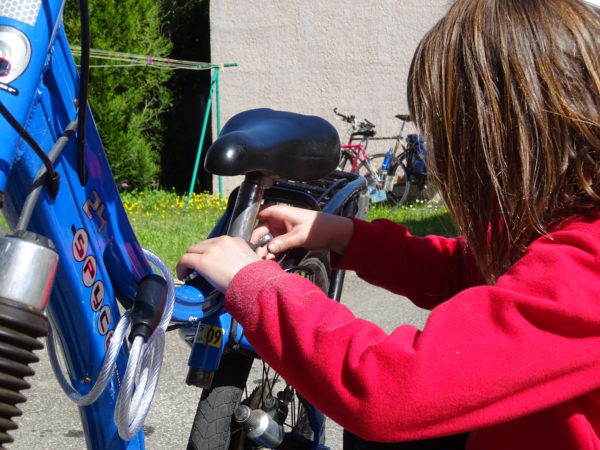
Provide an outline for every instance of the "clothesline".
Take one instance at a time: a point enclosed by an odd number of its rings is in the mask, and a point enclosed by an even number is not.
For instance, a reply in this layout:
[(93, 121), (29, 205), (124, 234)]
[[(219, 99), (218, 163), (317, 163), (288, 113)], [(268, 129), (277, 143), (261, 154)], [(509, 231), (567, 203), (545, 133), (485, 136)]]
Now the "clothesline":
[[(130, 67), (149, 66), (154, 68), (170, 70), (182, 69), (187, 70), (199, 70), (222, 69), (226, 67), (234, 67), (239, 65), (235, 63), (218, 64), (174, 59), (167, 57), (160, 57), (128, 53), (95, 49), (90, 49), (90, 58), (98, 59), (112, 62), (104, 64), (90, 64), (90, 68), (113, 67)], [(74, 56), (78, 57), (81, 51), (81, 47), (72, 45), (71, 50)]]

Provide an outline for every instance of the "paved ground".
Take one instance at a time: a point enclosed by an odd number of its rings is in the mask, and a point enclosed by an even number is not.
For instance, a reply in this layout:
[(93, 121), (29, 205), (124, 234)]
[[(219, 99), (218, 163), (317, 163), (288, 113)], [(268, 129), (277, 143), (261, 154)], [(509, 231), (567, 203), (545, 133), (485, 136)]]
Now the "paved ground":
[[(16, 443), (7, 445), (8, 449), (19, 450), (58, 449), (85, 449), (85, 443), (77, 409), (64, 395), (57, 384), (48, 362), (47, 353), (44, 351), (39, 354), (41, 361), (34, 368), (38, 374), (30, 380), (33, 386), (28, 392), (28, 402), (23, 406), (24, 416), (18, 420), (20, 427), (16, 432), (11, 433)], [(156, 397), (145, 425), (146, 435), (146, 448), (151, 449), (185, 449), (188, 435), (200, 393), (199, 389), (187, 386), (184, 381), (187, 371), (188, 347), (174, 334), (168, 334), (167, 339), (167, 349)], [(348, 274), (342, 301), (352, 309), (356, 315), (375, 322), (388, 331), (403, 323), (411, 323), (421, 327), (426, 318), (426, 313), (414, 307), (403, 298), (394, 296), (380, 289), (369, 287), (352, 274)], [(329, 446), (334, 450), (341, 449), (341, 428), (329, 421), (327, 440)]]

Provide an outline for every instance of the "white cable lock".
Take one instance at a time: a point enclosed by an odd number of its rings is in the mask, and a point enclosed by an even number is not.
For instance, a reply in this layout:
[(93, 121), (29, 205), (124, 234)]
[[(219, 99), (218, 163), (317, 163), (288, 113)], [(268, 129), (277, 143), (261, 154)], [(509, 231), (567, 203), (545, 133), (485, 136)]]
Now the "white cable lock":
[[(139, 336), (135, 338), (132, 344), (127, 365), (115, 407), (115, 421), (120, 437), (125, 440), (130, 440), (137, 435), (147, 417), (156, 390), (164, 353), (165, 333), (174, 309), (175, 289), (172, 276), (166, 264), (156, 255), (147, 249), (143, 249), (145, 257), (160, 272), (167, 283), (167, 298), (159, 324), (146, 342)], [(81, 395), (66, 379), (59, 364), (52, 330), (50, 330), (47, 344), (50, 362), (61, 387), (70, 399), (80, 406), (85, 406), (94, 402), (102, 393), (116, 366), (116, 359), (126, 339), (125, 335), (131, 323), (131, 309), (124, 313), (116, 327), (94, 386), (86, 395)]]

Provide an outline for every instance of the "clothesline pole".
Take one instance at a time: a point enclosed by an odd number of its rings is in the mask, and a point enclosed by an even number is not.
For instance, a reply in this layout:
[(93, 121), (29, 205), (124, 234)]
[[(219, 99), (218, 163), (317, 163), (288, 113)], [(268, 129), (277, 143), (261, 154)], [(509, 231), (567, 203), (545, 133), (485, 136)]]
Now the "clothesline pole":
[[(216, 128), (217, 136), (220, 136), (221, 126), (220, 99), (220, 69), (227, 67), (236, 67), (238, 63), (227, 63), (229, 64), (215, 65), (212, 66), (213, 75), (209, 91), (209, 95), (206, 107), (201, 134), (197, 150), (193, 173), (188, 195), (186, 210), (188, 209), (192, 197), (200, 163), (207, 129), (214, 95), (215, 100), (216, 116)], [(219, 198), (223, 198), (223, 192), (222, 177), (218, 175), (218, 180)]]
[[(214, 74), (215, 76), (215, 81), (216, 103), (216, 114), (217, 136), (221, 135), (220, 134), (221, 129), (220, 112), (220, 98), (219, 77), (220, 69), (217, 67)], [(219, 198), (223, 199), (223, 189), (222, 178), (219, 174), (218, 179)]]
[(218, 69), (214, 69), (213, 78), (210, 86), (208, 99), (205, 111), (204, 119), (200, 138), (197, 150), (193, 173), (189, 188), (186, 209), (187, 212), (194, 190), (198, 169), (201, 158), (202, 150), (204, 142), (212, 105), (212, 100), (213, 92), (218, 81)]

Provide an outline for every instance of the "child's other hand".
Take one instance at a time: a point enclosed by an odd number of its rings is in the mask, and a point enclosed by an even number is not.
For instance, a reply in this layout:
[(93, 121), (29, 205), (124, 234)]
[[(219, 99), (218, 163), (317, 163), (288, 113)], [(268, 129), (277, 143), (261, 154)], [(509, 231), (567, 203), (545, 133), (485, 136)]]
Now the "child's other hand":
[(193, 271), (200, 273), (219, 291), (225, 292), (232, 279), (242, 268), (251, 263), (261, 259), (249, 246), (243, 239), (226, 236), (222, 236), (203, 241), (191, 246), (180, 259), (176, 268), (178, 278), (182, 279)]

